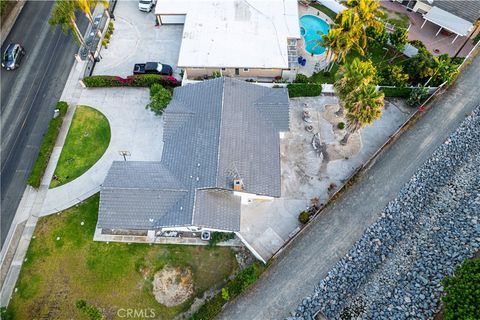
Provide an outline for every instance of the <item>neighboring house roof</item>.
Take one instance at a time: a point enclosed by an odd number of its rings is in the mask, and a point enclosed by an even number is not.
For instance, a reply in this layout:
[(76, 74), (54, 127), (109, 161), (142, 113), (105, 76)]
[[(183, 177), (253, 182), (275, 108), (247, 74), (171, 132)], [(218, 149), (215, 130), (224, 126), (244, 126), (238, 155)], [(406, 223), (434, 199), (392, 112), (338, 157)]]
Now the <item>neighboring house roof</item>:
[(469, 34), (473, 27), (472, 23), (466, 20), (435, 6), (434, 5), (427, 13), (423, 15), (424, 19), (434, 23), (441, 27), (446, 29), (451, 32), (453, 32), (461, 36), (465, 36)]
[(240, 229), (240, 198), (232, 193), (234, 179), (242, 179), (244, 187), (243, 192), (274, 197), (279, 197), (281, 193), (280, 154), (279, 132), (289, 131), (289, 104), (288, 93), (285, 88), (269, 88), (230, 78), (219, 78), (176, 88), (171, 102), (164, 112), (164, 148), (161, 162), (113, 162), (101, 190), (98, 227), (113, 229), (150, 229), (162, 227), (187, 226), (192, 225), (216, 229), (236, 231)]
[(219, 68), (289, 68), (287, 38), (300, 39), (300, 32), (298, 12), (298, 5), (296, 0), (206, 0), (202, 1), (194, 0), (158, 0), (155, 11), (156, 15), (186, 15), (181, 46), (178, 63), (178, 67)]
[(433, 2), (429, 2), (424, 0), (423, 2), (427, 3), (430, 5), (435, 6), (472, 23), (473, 23), (480, 18), (480, 0), (466, 0), (468, 1), (460, 0), (434, 0)]

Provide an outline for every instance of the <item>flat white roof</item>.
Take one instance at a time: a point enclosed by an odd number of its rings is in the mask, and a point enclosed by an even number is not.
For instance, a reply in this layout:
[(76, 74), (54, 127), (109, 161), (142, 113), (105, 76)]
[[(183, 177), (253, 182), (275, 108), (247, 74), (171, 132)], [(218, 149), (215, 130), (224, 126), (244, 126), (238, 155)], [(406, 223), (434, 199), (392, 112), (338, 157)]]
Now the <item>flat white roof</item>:
[(186, 14), (183, 35), (178, 64), (179, 67), (220, 68), (288, 68), (287, 38), (300, 38), (300, 32), (297, 0), (158, 0), (155, 10), (155, 15), (171, 15)]
[(429, 21), (436, 24), (441, 27), (461, 36), (465, 36), (469, 33), (473, 26), (470, 22), (439, 8), (434, 6), (423, 16), (425, 20)]

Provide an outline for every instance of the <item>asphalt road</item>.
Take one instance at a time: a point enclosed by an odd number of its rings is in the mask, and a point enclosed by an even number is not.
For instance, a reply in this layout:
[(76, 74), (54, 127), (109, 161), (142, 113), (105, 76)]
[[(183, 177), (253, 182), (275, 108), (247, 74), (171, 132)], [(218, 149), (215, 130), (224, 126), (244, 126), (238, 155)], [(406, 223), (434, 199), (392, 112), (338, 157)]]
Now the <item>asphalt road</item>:
[(338, 260), (346, 254), (351, 247), (361, 236), (365, 229), (375, 221), (386, 204), (397, 195), (402, 186), (445, 140), (459, 125), (463, 120), (480, 102), (480, 83), (477, 78), (480, 73), (480, 57), (477, 57), (452, 87), (433, 103), (432, 107), (380, 157), (367, 174), (348, 190), (331, 206), (308, 227), (303, 234), (293, 241), (247, 293), (226, 307), (219, 318), (231, 320), (236, 319), (282, 319), (289, 316), (302, 300), (313, 292), (313, 288), (328, 272)]
[[(12, 71), (0, 70), (1, 100), (1, 194), (0, 235), (2, 247), (19, 203), (23, 194), (29, 174), (38, 153), (38, 149), (54, 110), (56, 102), (59, 100), (70, 70), (74, 62), (74, 54), (78, 48), (71, 36), (65, 36), (58, 27), (53, 29), (47, 24), (54, 1), (28, 1), (25, 5), (2, 47), (2, 55), (6, 46), (11, 42), (16, 42), (22, 44), (26, 51), (26, 55), (23, 59), (19, 69)], [(86, 18), (81, 18), (79, 24), (80, 30), (86, 30)]]

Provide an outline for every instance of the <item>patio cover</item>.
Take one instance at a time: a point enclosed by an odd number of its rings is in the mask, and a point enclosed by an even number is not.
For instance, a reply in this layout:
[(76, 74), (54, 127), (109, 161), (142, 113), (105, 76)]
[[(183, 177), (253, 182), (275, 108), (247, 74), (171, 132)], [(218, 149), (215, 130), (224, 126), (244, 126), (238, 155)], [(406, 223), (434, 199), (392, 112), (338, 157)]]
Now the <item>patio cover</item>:
[(439, 8), (434, 6), (428, 13), (423, 16), (425, 20), (429, 21), (449, 31), (461, 36), (467, 36), (473, 26), (470, 22), (448, 12)]

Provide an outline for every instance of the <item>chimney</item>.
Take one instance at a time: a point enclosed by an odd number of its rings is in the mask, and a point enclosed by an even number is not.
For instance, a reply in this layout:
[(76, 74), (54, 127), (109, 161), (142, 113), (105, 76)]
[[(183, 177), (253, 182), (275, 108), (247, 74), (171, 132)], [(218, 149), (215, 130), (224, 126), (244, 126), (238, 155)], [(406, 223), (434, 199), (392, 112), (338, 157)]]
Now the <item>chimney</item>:
[(233, 190), (236, 191), (243, 191), (244, 187), (242, 179), (234, 179), (233, 184)]

